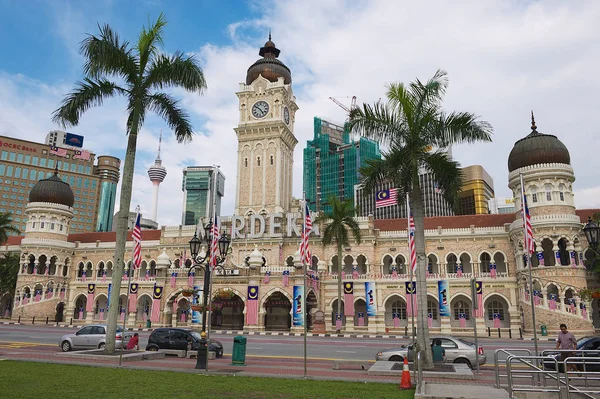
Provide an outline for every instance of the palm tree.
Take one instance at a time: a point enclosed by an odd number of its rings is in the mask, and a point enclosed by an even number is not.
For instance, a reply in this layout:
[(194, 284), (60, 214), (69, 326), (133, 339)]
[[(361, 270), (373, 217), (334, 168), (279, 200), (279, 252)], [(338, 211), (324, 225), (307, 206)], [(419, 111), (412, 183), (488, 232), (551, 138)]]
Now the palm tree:
[(8, 232), (12, 232), (16, 234), (21, 234), (20, 230), (16, 226), (12, 224), (12, 215), (9, 213), (0, 213), (0, 245), (6, 243), (8, 239)]
[[(206, 87), (205, 77), (195, 57), (177, 52), (170, 56), (161, 53), (160, 48), (163, 43), (163, 32), (166, 22), (162, 13), (153, 25), (142, 29), (136, 45), (132, 46), (126, 41), (122, 41), (117, 34), (107, 25), (99, 26), (100, 36), (90, 35), (82, 41), (80, 50), (85, 59), (83, 69), (84, 77), (82, 82), (77, 82), (74, 90), (66, 96), (61, 105), (53, 114), (53, 120), (63, 126), (73, 126), (78, 124), (81, 117), (90, 107), (102, 105), (104, 100), (117, 95), (122, 95), (126, 98), (128, 117), (126, 127), (128, 138), (123, 173), (119, 212), (117, 218), (117, 230), (112, 281), (113, 292), (120, 292), (121, 280), (123, 272), (127, 227), (131, 199), (137, 137), (145, 118), (147, 111), (153, 111), (162, 117), (173, 131), (178, 142), (183, 143), (191, 141), (193, 133), (188, 114), (180, 106), (176, 99), (160, 90), (170, 87), (181, 87), (189, 91), (201, 94)], [(111, 301), (109, 310), (106, 349), (110, 353), (114, 353), (118, 301)]]
[(342, 291), (342, 248), (349, 245), (349, 229), (359, 245), (361, 241), (361, 235), (359, 226), (354, 218), (356, 211), (351, 200), (341, 201), (336, 196), (331, 196), (329, 200), (331, 207), (331, 212), (320, 215), (315, 219), (315, 223), (325, 223), (326, 225), (323, 231), (323, 236), (322, 243), (325, 245), (330, 245), (335, 241), (337, 245), (338, 271), (338, 288), (337, 311), (338, 315), (342, 313), (341, 303)]
[(362, 171), (364, 178), (363, 183), (368, 191), (373, 191), (380, 183), (391, 181), (397, 189), (398, 201), (403, 203), (408, 192), (415, 225), (415, 244), (417, 256), (416, 280), (417, 284), (417, 324), (418, 332), (416, 349), (420, 351), (426, 368), (432, 368), (432, 356), (429, 350), (429, 334), (427, 320), (427, 291), (425, 270), (426, 264), (423, 211), (423, 205), (418, 175), (423, 171), (432, 173), (448, 203), (455, 205), (462, 182), (462, 176), (459, 163), (452, 160), (444, 150), (450, 146), (464, 142), (491, 141), (492, 128), (490, 124), (467, 112), (453, 112), (447, 113), (442, 110), (442, 102), (448, 83), (446, 71), (438, 70), (426, 83), (416, 80), (406, 86), (401, 83), (387, 85), (387, 103), (378, 102), (372, 106), (365, 104), (351, 112), (350, 128), (354, 131), (379, 141), (388, 148), (384, 153), (383, 159), (370, 162)]

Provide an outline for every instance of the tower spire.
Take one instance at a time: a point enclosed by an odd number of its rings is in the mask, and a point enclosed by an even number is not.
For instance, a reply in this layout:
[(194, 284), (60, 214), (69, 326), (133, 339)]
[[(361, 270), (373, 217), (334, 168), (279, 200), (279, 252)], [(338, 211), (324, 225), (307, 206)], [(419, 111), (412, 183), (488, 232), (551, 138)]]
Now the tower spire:
[(161, 129), (159, 138), (159, 142), (158, 151), (157, 160), (159, 161), (161, 160), (160, 155), (161, 150), (162, 134), (162, 129)]

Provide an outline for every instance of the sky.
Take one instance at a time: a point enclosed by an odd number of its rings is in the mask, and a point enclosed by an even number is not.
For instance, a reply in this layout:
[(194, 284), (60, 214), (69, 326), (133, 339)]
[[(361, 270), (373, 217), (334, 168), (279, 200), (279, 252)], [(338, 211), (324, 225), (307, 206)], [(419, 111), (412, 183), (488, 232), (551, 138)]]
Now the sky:
[[(202, 95), (171, 90), (190, 115), (195, 134), (192, 144), (179, 145), (165, 123), (158, 116), (149, 116), (139, 136), (131, 208), (139, 205), (147, 216), (151, 210), (152, 185), (146, 173), (156, 157), (159, 134), (163, 132), (162, 160), (168, 175), (160, 187), (158, 222), (162, 225), (181, 224), (182, 200), (182, 168), (197, 165), (219, 165), (226, 178), (221, 215), (232, 215), (235, 202), (237, 145), (234, 129), (238, 122), (238, 100), (235, 94), (250, 65), (259, 58), (258, 49), (265, 44), (269, 30), (281, 53), (279, 59), (291, 68), (297, 105), (295, 133), (299, 142), (295, 149), (293, 196), (302, 197), (302, 150), (313, 136), (313, 118), (317, 116), (342, 124), (347, 113), (328, 98), (332, 96), (349, 107), (352, 96), (357, 96), (358, 103), (373, 103), (384, 97), (387, 83), (429, 79), (437, 69), (447, 70), (450, 83), (443, 105), (446, 111), (471, 111), (494, 127), (493, 143), (463, 144), (453, 148), (453, 156), (463, 166), (482, 165), (492, 177), (497, 197), (509, 197), (507, 159), (514, 142), (530, 133), (530, 112), (534, 110), (538, 132), (556, 135), (569, 149), (576, 178), (574, 189), (577, 208), (600, 208), (600, 166), (598, 129), (600, 125), (599, 100), (600, 82), (596, 75), (600, 68), (600, 1), (455, 0), (383, 1), (304, 0), (300, 2), (268, 0), (257, 1), (219, 0), (174, 1), (152, 0), (98, 0), (94, 2), (37, 0), (0, 0), (0, 131), (0, 135), (42, 142), (49, 131), (60, 128), (51, 121), (51, 115), (82, 74), (83, 59), (79, 53), (79, 43), (89, 34), (97, 34), (99, 25), (109, 24), (124, 39), (135, 42), (142, 27), (163, 13), (166, 18), (164, 53), (180, 51), (197, 56), (209, 87)], [(126, 113), (123, 98), (113, 98), (84, 114), (79, 125), (65, 130), (85, 136), (84, 147), (98, 154), (124, 158)]]

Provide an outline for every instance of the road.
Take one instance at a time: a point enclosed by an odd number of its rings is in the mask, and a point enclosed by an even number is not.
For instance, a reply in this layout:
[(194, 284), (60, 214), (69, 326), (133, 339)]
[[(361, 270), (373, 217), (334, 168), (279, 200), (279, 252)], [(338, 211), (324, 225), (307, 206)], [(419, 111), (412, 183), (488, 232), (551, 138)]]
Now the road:
[[(352, 359), (363, 360), (374, 360), (376, 353), (381, 350), (395, 347), (411, 342), (405, 339), (370, 338), (307, 337), (307, 357), (314, 360)], [(62, 328), (50, 326), (8, 325), (0, 325), (0, 350), (27, 348), (39, 350), (45, 352), (59, 352), (58, 342), (62, 335), (76, 332), (76, 328)], [(305, 340), (301, 337), (247, 335), (247, 357), (261, 357), (288, 360), (302, 358), (304, 354), (303, 344)], [(499, 348), (520, 348), (533, 350), (533, 342), (529, 340), (518, 340), (486, 338), (480, 338), (479, 343), (483, 348), (487, 358), (487, 364), (493, 364), (494, 351)], [(219, 340), (223, 343), (225, 355), (232, 355), (233, 335), (211, 333), (211, 338)], [(140, 348), (145, 348), (150, 332), (139, 332), (140, 338)], [(547, 341), (539, 341), (539, 350), (554, 348), (555, 343)]]

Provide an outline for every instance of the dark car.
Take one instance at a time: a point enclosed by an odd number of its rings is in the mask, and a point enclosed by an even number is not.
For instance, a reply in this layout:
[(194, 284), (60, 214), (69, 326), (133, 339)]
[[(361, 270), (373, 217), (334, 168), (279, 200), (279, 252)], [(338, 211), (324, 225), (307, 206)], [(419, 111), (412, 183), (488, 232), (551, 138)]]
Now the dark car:
[[(584, 357), (590, 361), (589, 363), (586, 362), (585, 367), (586, 371), (600, 371), (600, 337), (596, 336), (589, 336), (581, 338), (577, 342), (577, 350), (584, 350), (587, 352), (576, 352), (573, 357)], [(560, 358), (560, 352), (556, 352), (549, 350), (542, 352), (546, 356), (557, 358), (560, 372), (564, 372), (564, 368)], [(555, 365), (554, 361), (544, 361), (544, 368), (553, 370), (555, 369)], [(579, 370), (583, 370), (584, 365), (578, 362), (577, 367)]]
[[(157, 351), (161, 349), (166, 350), (186, 350), (190, 349), (197, 352), (201, 338), (199, 332), (178, 328), (156, 328), (150, 335), (146, 349), (148, 351)], [(222, 357), (223, 355), (223, 346), (221, 342), (216, 340), (210, 339), (209, 342), (209, 351), (215, 352), (217, 358)]]

